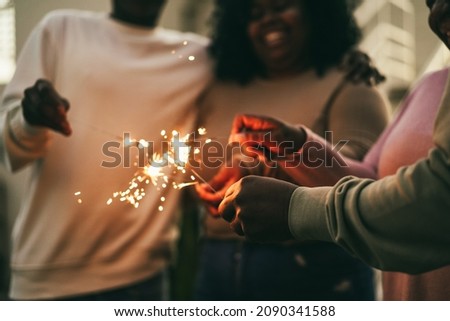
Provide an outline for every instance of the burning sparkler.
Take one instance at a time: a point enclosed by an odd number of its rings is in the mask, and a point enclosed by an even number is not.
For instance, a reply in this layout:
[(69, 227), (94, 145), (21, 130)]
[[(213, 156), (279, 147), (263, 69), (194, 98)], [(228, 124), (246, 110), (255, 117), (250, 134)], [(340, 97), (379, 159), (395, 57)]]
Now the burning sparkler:
[[(151, 162), (136, 173), (130, 182), (126, 190), (114, 193), (112, 198), (107, 201), (107, 205), (111, 205), (116, 198), (121, 202), (127, 202), (136, 208), (140, 207), (140, 203), (146, 195), (146, 186), (151, 184), (156, 187), (158, 191), (162, 191), (168, 188), (180, 189), (200, 183), (204, 183), (209, 184), (193, 169), (187, 167), (188, 161), (191, 154), (198, 154), (201, 150), (192, 147), (189, 143), (190, 134), (180, 138), (180, 133), (174, 130), (170, 139), (168, 149), (162, 153), (153, 153)], [(177, 179), (181, 174), (187, 174), (187, 172), (193, 173), (190, 177), (191, 181), (188, 182), (184, 181), (178, 182)], [(149, 146), (148, 142), (144, 140), (131, 140), (127, 143), (136, 143), (140, 146), (145, 147)], [(161, 197), (161, 204), (158, 209), (161, 213), (164, 209), (162, 204), (166, 201), (165, 197)], [(202, 136), (206, 135), (206, 129), (200, 128), (197, 133)], [(164, 139), (168, 139), (168, 135), (166, 130), (162, 130), (161, 135)]]

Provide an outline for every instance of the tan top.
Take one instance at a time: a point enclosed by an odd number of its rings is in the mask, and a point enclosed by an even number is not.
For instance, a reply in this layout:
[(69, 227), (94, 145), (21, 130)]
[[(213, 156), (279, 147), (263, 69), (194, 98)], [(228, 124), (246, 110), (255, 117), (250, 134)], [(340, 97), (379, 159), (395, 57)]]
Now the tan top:
[[(348, 140), (349, 142), (343, 151), (345, 155), (358, 159), (362, 158), (384, 128), (387, 122), (388, 114), (385, 103), (380, 94), (375, 88), (370, 88), (364, 85), (346, 84), (336, 98), (329, 111), (328, 124), (324, 125), (321, 121), (325, 106), (335, 90), (342, 82), (343, 74), (334, 69), (321, 78), (312, 70), (294, 77), (274, 80), (263, 80), (259, 79), (246, 86), (228, 83), (216, 83), (207, 93), (203, 102), (203, 108), (209, 110), (204, 126), (208, 131), (208, 137), (214, 137), (224, 146), (227, 142), (232, 122), (236, 114), (259, 114), (274, 117), (292, 124), (300, 124), (320, 130), (319, 134), (323, 137), (325, 128), (333, 133), (333, 141)], [(225, 221), (216, 219), (207, 214), (205, 224), (206, 236), (213, 238), (237, 238)], [(211, 178), (218, 168), (202, 169), (203, 176)]]

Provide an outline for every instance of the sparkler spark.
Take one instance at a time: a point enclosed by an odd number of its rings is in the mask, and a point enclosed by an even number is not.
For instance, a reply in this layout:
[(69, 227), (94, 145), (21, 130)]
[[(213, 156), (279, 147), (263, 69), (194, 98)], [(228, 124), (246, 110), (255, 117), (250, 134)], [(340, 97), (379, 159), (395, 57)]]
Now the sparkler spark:
[[(200, 152), (197, 148), (193, 149), (189, 143), (190, 134), (180, 138), (180, 133), (176, 130), (171, 131), (172, 136), (170, 140), (169, 149), (162, 154), (158, 153), (153, 153), (151, 162), (146, 166), (138, 170), (130, 182), (126, 190), (114, 193), (112, 198), (107, 201), (107, 205), (111, 205), (114, 199), (118, 199), (121, 202), (126, 202), (137, 208), (139, 207), (141, 202), (146, 195), (146, 187), (151, 183), (159, 191), (163, 191), (170, 187), (177, 190), (190, 186), (198, 184), (201, 182), (210, 185), (193, 169), (187, 167), (191, 153), (196, 154)], [(189, 171), (192, 173), (190, 182), (178, 181), (180, 174), (185, 174)], [(141, 138), (140, 140), (129, 140), (134, 142), (138, 142), (142, 148), (147, 148), (150, 144)], [(162, 203), (166, 202), (166, 198), (161, 196), (160, 200), (161, 204), (157, 209), (161, 212), (165, 211)], [(160, 133), (163, 138), (167, 139), (168, 135), (167, 130), (162, 130)], [(197, 131), (201, 136), (206, 134), (206, 128), (201, 128)]]

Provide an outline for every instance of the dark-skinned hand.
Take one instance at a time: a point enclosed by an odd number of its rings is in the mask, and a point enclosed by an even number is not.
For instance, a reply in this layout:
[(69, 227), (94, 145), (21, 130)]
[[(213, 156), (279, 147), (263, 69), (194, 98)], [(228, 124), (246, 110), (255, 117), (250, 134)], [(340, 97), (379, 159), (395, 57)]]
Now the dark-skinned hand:
[(248, 240), (258, 242), (280, 242), (289, 240), (293, 238), (289, 229), (288, 218), (290, 199), (293, 193), (298, 186), (287, 182), (271, 178), (255, 176), (247, 176), (231, 186), (227, 191), (224, 199), (219, 206), (219, 212), (223, 219), (230, 223), (230, 226), (238, 235), (245, 236)]
[(24, 93), (24, 97), (22, 101), (23, 115), (27, 123), (31, 125), (49, 128), (66, 136), (71, 135), (72, 131), (71, 127), (67, 119), (67, 113), (70, 107), (69, 103), (65, 98), (61, 97), (50, 82), (46, 80), (40, 79), (31, 87), (26, 89)]
[(244, 167), (240, 166), (239, 161), (234, 160), (232, 164), (225, 165), (221, 167), (216, 175), (206, 184), (202, 184), (196, 185), (196, 191), (198, 196), (203, 202), (211, 215), (218, 218), (220, 217), (218, 213), (218, 207), (221, 202), (222, 201), (227, 190), (231, 185), (238, 181), (243, 177), (249, 174), (248, 170)]
[(233, 122), (231, 133), (229, 139), (232, 143), (237, 142), (242, 146), (246, 148), (251, 148), (264, 154), (266, 157), (270, 155), (269, 159), (284, 158), (293, 153), (298, 151), (303, 145), (306, 139), (306, 133), (300, 128), (292, 126), (274, 118), (265, 116), (243, 114), (236, 116)]
[(346, 79), (356, 84), (363, 83), (369, 86), (374, 86), (379, 84), (385, 81), (386, 79), (374, 65), (371, 58), (365, 53), (357, 49), (353, 49), (346, 54), (343, 59), (340, 69), (346, 73)]

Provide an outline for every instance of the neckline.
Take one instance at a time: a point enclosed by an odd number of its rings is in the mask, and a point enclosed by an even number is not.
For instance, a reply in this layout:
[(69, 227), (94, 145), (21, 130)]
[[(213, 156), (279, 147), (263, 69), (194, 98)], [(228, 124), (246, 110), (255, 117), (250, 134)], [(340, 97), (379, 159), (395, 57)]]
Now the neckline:
[(104, 17), (107, 23), (120, 32), (126, 35), (138, 37), (146, 37), (154, 35), (158, 33), (162, 28), (158, 26), (152, 27), (139, 26), (132, 24), (113, 18), (109, 14), (105, 14)]

